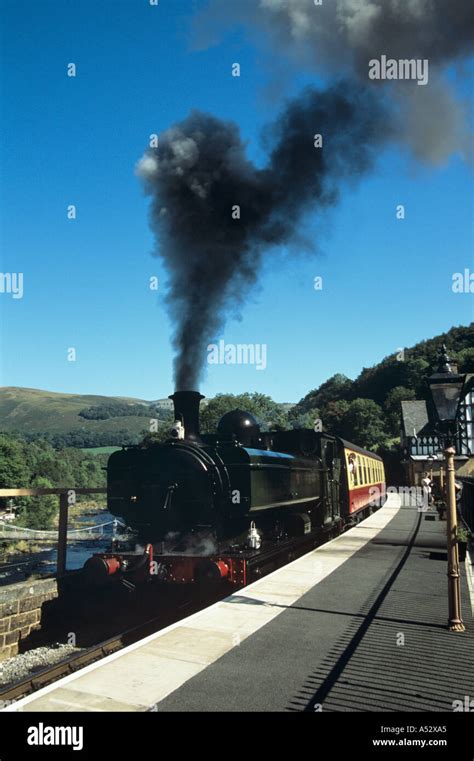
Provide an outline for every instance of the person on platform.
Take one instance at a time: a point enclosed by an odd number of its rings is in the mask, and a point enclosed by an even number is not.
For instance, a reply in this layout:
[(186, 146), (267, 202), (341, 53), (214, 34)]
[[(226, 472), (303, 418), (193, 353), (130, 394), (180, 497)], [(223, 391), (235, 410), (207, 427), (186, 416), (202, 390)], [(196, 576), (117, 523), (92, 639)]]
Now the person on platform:
[(422, 478), (423, 502), (424, 505), (428, 506), (432, 504), (432, 482), (428, 474), (429, 473), (424, 473)]

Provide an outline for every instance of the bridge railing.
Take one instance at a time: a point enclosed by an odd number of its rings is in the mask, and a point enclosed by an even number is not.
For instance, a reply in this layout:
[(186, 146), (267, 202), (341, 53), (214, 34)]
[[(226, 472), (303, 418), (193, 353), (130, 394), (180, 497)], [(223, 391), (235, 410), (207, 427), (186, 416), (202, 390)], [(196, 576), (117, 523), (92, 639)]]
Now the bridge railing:
[(89, 488), (60, 487), (56, 488), (4, 488), (0, 489), (0, 498), (9, 497), (54, 495), (58, 495), (59, 499), (59, 520), (57, 536), (57, 576), (61, 576), (66, 572), (67, 558), (68, 524), (68, 518), (70, 499), (76, 500), (74, 495), (107, 493), (106, 488)]
[(457, 479), (461, 481), (463, 487), (460, 502), (460, 511), (464, 521), (472, 532), (474, 532), (474, 477), (461, 477)]

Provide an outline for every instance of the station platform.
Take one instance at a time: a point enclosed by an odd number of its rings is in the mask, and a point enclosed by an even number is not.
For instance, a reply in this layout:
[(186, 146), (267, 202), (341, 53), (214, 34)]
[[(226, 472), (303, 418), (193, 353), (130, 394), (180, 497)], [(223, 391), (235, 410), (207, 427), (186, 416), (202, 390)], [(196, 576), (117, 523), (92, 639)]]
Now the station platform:
[(468, 562), (462, 569), (462, 601), (466, 633), (452, 633), (447, 630), (446, 523), (439, 521), (437, 513), (402, 505), (399, 497), (391, 494), (385, 506), (349, 531), (220, 602), (130, 646), (8, 707), (7, 711), (71, 712), (78, 711), (212, 711), (331, 711), (450, 711), (474, 695), (472, 660), (474, 641), (472, 569)]

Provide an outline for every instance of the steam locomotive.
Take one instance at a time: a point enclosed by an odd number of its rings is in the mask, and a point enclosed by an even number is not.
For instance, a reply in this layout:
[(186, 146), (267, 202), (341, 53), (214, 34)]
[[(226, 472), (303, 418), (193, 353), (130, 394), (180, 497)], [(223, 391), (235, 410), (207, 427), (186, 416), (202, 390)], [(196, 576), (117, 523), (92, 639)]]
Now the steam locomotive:
[(145, 446), (125, 447), (111, 455), (108, 462), (108, 510), (135, 532), (135, 549), (96, 555), (87, 562), (86, 569), (97, 581), (115, 577), (132, 584), (156, 578), (162, 581), (180, 583), (225, 580), (236, 586), (244, 585), (317, 546), (355, 523), (372, 510), (374, 487), (378, 489), (380, 506), (385, 498), (385, 479), (383, 462), (380, 457), (338, 437), (306, 429), (262, 432), (252, 414), (239, 410), (224, 414), (214, 435), (201, 435), (199, 431), (199, 404), (204, 397), (196, 391), (179, 391), (170, 397), (174, 402), (175, 420), (170, 439), (164, 443)]

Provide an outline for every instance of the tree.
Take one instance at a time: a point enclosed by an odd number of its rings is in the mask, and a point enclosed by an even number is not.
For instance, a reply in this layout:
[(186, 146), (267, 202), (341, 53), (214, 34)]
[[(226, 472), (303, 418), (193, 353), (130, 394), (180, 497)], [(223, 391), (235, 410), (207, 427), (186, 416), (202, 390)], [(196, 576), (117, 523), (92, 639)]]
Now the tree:
[(345, 438), (360, 446), (371, 450), (375, 450), (386, 442), (387, 436), (384, 423), (383, 412), (380, 406), (370, 399), (359, 398), (351, 402), (342, 422), (342, 426)]
[(406, 357), (399, 359), (394, 355), (390, 356), (377, 365), (371, 368), (364, 368), (354, 383), (353, 394), (354, 398), (369, 398), (382, 405), (392, 389), (398, 386), (402, 386), (412, 389), (418, 397), (424, 395), (426, 380), (430, 365), (423, 357), (413, 357), (410, 350), (406, 352)]
[[(45, 495), (43, 496), (26, 498), (20, 509), (18, 519), (18, 524), (30, 528), (38, 530), (46, 530), (52, 528), (53, 522), (58, 510), (58, 497), (55, 495)], [(48, 479), (38, 476), (32, 480), (31, 486), (39, 488), (52, 488), (52, 484)]]
[(297, 405), (288, 412), (288, 422), (290, 427), (294, 429), (301, 428), (308, 428), (313, 429), (317, 420), (321, 418), (319, 409), (315, 408), (310, 409), (306, 412), (302, 411)]
[(170, 438), (171, 426), (167, 425), (163, 427), (159, 426), (157, 432), (147, 432), (142, 441), (141, 442), (141, 446), (146, 447), (152, 446), (156, 444), (160, 444), (164, 442)]
[(455, 358), (457, 359), (459, 366), (459, 371), (462, 373), (474, 373), (474, 347), (471, 347), (463, 349), (455, 354)]
[(224, 414), (237, 408), (255, 415), (263, 431), (279, 426), (287, 428), (288, 420), (287, 414), (270, 397), (260, 393), (246, 393), (241, 395), (219, 394), (206, 405), (201, 411), (201, 432), (206, 433), (215, 433), (219, 420)]
[(77, 485), (74, 472), (73, 464), (67, 455), (63, 451), (57, 452), (47, 443), (38, 456), (37, 455), (31, 463), (32, 473), (47, 479), (56, 486), (72, 486)]
[(299, 411), (305, 411), (316, 408), (322, 411), (329, 402), (336, 401), (343, 399), (350, 399), (353, 382), (345, 375), (337, 373), (322, 384), (317, 388), (309, 392), (296, 406)]
[(323, 425), (324, 431), (339, 436), (345, 437), (345, 430), (344, 421), (350, 407), (349, 401), (343, 400), (332, 401), (328, 403), (324, 410)]
[(161, 410), (150, 405), (143, 404), (123, 403), (115, 402), (111, 402), (98, 405), (83, 409), (77, 415), (86, 420), (105, 420), (120, 417), (128, 417), (132, 416), (139, 417), (155, 417), (160, 415)]
[(403, 364), (402, 382), (395, 385), (402, 385), (413, 390), (416, 398), (426, 398), (427, 393), (429, 393), (428, 384), (428, 377), (430, 373), (430, 364), (425, 358), (410, 358), (405, 362), (399, 364)]
[(13, 437), (4, 434), (0, 434), (0, 488), (17, 488), (29, 484), (30, 475), (25, 455), (25, 448), (22, 441)]
[(104, 474), (98, 461), (92, 456), (85, 456), (82, 460), (77, 474), (75, 478), (75, 485), (79, 488), (90, 488), (102, 486), (104, 482)]
[(383, 406), (386, 416), (386, 426), (388, 431), (394, 436), (399, 435), (401, 423), (401, 402), (407, 400), (411, 400), (415, 399), (415, 393), (413, 389), (410, 389), (403, 386), (397, 386), (389, 392)]

